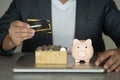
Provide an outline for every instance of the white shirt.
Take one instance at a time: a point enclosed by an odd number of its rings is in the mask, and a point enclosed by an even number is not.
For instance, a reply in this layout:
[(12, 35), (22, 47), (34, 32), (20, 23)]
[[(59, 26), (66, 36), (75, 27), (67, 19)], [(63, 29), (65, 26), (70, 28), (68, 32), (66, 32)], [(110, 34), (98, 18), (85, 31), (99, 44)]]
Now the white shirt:
[(53, 38), (53, 44), (56, 45), (66, 46), (68, 48), (68, 52), (71, 52), (71, 47), (73, 42), (75, 29), (75, 19), (76, 15), (75, 17), (76, 11), (76, 0), (69, 0), (64, 4), (63, 4), (58, 0), (52, 0), (52, 22)]

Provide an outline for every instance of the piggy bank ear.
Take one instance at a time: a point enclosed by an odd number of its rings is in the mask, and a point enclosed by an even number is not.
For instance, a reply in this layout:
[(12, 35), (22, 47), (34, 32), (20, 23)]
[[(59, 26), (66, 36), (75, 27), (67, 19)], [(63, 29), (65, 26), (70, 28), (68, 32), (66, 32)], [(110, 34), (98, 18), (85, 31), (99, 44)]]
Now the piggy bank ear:
[(73, 41), (73, 45), (75, 45), (81, 42), (77, 39), (74, 39)]
[(92, 44), (92, 40), (90, 39), (88, 39), (84, 42), (91, 45)]

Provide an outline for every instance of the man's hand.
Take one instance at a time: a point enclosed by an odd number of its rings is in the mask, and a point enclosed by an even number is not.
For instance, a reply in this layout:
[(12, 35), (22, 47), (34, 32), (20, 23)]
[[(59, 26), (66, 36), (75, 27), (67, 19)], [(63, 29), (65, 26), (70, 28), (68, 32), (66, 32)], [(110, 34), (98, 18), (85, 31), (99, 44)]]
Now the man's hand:
[(10, 36), (12, 40), (15, 45), (20, 45), (24, 40), (29, 39), (33, 37), (35, 32), (33, 29), (31, 29), (29, 24), (19, 21), (15, 21), (11, 23), (9, 30), (9, 36)]
[(19, 21), (13, 21), (10, 26), (9, 30), (7, 31), (9, 31), (8, 34), (3, 41), (3, 42), (2, 46), (4, 50), (8, 50), (13, 48), (21, 44), (22, 44), (22, 43), (24, 40), (32, 38), (34, 36), (35, 30), (31, 29), (29, 24)]
[[(120, 49), (113, 49), (113, 50), (108, 50), (101, 53), (100, 53), (100, 55), (98, 56), (98, 59), (96, 60), (96, 63), (95, 63), (96, 65), (100, 65), (100, 64), (104, 63), (103, 66), (106, 69), (107, 72), (112, 72), (112, 71), (120, 72)], [(105, 62), (105, 63), (104, 62)]]

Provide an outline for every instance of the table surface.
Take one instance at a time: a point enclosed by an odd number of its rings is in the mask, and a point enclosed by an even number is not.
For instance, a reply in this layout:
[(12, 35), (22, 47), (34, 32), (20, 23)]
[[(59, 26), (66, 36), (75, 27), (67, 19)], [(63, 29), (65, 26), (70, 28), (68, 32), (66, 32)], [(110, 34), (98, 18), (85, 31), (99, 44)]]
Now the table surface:
[(35, 54), (33, 53), (15, 53), (11, 56), (0, 56), (0, 80), (120, 80), (120, 72), (103, 73), (15, 73), (11, 70), (13, 70), (13, 67), (15, 63), (22, 55), (23, 54)]

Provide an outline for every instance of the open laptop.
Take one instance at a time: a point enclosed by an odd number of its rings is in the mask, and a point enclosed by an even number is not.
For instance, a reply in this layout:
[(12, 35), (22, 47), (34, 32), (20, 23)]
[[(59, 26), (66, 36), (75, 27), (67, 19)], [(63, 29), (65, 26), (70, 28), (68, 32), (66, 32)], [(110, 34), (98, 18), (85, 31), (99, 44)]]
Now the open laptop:
[[(36, 65), (35, 62), (35, 58), (34, 53), (30, 53), (28, 54), (28, 53), (23, 56), (21, 57), (20, 58), (16, 63), (13, 69), (13, 72), (19, 73), (22, 72), (29, 72), (27, 73), (34, 72), (60, 72), (75, 73), (79, 73), (77, 72), (84, 73), (103, 73), (105, 71), (102, 67), (96, 66), (94, 65), (96, 64), (89, 63), (74, 63), (74, 61), (71, 55), (68, 55), (68, 64), (64, 65), (40, 65), (42, 64)], [(94, 63), (94, 61), (92, 62)]]

